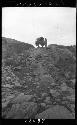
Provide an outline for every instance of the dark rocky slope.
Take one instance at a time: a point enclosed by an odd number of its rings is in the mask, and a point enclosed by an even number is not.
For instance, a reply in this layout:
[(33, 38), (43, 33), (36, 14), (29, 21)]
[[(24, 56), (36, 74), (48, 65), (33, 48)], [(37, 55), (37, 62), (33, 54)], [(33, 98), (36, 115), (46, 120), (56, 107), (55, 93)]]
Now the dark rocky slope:
[(75, 86), (76, 74), (75, 76), (76, 68), (76, 46), (61, 46), (52, 44), (50, 45), (46, 48), (34, 48), (34, 46), (29, 44), (6, 38), (2, 38), (2, 117), (6, 119), (23, 119), (34, 118), (32, 119), (41, 118), (46, 119), (74, 119), (75, 117)]

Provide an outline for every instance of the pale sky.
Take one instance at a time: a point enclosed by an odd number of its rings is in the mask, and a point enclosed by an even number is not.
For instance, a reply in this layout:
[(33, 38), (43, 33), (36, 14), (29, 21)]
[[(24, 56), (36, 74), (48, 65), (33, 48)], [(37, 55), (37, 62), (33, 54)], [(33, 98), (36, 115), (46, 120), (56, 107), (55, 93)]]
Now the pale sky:
[(47, 38), (48, 44), (52, 44), (69, 45), (76, 45), (76, 8), (62, 7), (6, 7), (2, 8), (2, 37), (5, 37), (15, 39), (20, 41), (23, 42), (29, 43), (35, 45), (35, 41), (37, 37), (44, 36), (42, 37)]

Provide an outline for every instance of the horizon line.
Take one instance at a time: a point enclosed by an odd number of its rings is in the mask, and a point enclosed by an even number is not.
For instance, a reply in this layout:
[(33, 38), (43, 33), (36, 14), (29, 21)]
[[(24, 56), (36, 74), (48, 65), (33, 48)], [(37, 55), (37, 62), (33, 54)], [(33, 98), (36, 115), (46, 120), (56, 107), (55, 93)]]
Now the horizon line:
[[(27, 43), (32, 45), (36, 47), (36, 45), (35, 44), (31, 44), (31, 43), (19, 40), (13, 38), (7, 37), (2, 36), (2, 38), (5, 38), (15, 40), (19, 42)], [(46, 45), (50, 45), (53, 44), (51, 45), (56, 45), (69, 46), (76, 46), (76, 44), (65, 45), (63, 44), (51, 43), (52, 44), (48, 44)]]

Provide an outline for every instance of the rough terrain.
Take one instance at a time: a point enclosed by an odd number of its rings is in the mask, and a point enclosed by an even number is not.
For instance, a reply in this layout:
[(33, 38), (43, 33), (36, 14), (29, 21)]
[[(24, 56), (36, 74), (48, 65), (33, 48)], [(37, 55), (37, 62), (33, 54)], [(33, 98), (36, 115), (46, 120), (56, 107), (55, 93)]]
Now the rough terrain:
[(42, 47), (36, 48), (30, 44), (24, 43), (6, 38), (2, 38), (2, 85), (1, 83), (2, 89), (2, 118), (7, 119), (39, 119), (37, 118), (44, 119), (75, 119), (75, 88), (76, 74), (75, 76), (76, 70), (76, 46), (71, 46), (65, 47), (67, 46), (61, 46), (52, 44), (47, 47), (48, 48)]

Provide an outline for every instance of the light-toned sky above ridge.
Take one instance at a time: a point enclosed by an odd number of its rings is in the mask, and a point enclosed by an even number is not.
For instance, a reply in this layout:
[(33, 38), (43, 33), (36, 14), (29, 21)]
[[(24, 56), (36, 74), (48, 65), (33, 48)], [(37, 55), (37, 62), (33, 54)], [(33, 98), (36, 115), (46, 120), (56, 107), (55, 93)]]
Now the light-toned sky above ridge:
[(2, 37), (5, 37), (15, 39), (24, 42), (29, 43), (34, 45), (35, 43), (36, 38), (42, 36), (48, 40), (48, 44), (52, 44), (69, 45), (76, 45), (76, 8), (62, 7), (6, 7), (2, 8)]

